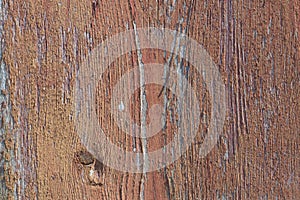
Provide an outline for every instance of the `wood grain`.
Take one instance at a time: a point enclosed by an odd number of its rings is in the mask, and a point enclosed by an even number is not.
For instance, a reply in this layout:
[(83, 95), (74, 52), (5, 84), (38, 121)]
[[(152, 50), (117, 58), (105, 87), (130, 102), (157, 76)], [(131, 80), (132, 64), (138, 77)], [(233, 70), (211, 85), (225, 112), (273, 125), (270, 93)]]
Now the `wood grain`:
[[(55, 1), (15, 0), (3, 0), (1, 4), (1, 51), (0, 138), (0, 178), (0, 193), (4, 199), (215, 199), (297, 199), (300, 195), (300, 157), (299, 153), (300, 133), (299, 107), (300, 95), (300, 47), (299, 42), (300, 16), (300, 5), (298, 1), (232, 1), (172, 0), (160, 1), (141, 1), (59, 0)], [(209, 125), (211, 100), (202, 78), (191, 68), (187, 75), (191, 83), (198, 92), (201, 109), (201, 122), (196, 140), (182, 157), (171, 165), (158, 171), (144, 174), (133, 174), (117, 171), (102, 165), (98, 161), (82, 163), (78, 158), (78, 153), (86, 151), (75, 130), (74, 90), (76, 86), (76, 75), (81, 63), (91, 50), (107, 38), (125, 30), (133, 29), (135, 25), (142, 28), (151, 27), (164, 27), (185, 33), (203, 46), (217, 65), (226, 87), (227, 103), (227, 114), (224, 128), (217, 145), (205, 158), (198, 158), (199, 149)], [(179, 58), (173, 56), (168, 52), (152, 49), (143, 49), (139, 59), (139, 52), (123, 55), (114, 62), (105, 73), (97, 88), (97, 101), (99, 121), (106, 124), (104, 129), (112, 142), (129, 151), (134, 144), (138, 150), (142, 150), (143, 141), (135, 140), (118, 129), (109, 113), (109, 103), (112, 87), (121, 76), (140, 62), (147, 63), (158, 62), (163, 64), (169, 60), (169, 67), (189, 66)], [(159, 98), (160, 87), (150, 86), (145, 88), (149, 104), (156, 102), (164, 103), (164, 99), (168, 101), (167, 117), (176, 114), (177, 101), (165, 90)], [(148, 149), (153, 150), (165, 145), (172, 137), (172, 132), (178, 128), (175, 123), (168, 121), (166, 129), (148, 141)], [(141, 122), (139, 90), (132, 98), (132, 117), (137, 122)], [(88, 173), (95, 170), (93, 177)]]

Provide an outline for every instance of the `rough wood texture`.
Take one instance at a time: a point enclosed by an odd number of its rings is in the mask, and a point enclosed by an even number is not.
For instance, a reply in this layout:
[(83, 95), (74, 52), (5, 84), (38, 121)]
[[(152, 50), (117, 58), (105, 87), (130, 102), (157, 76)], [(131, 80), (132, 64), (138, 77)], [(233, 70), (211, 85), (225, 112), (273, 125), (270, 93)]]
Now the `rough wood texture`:
[[(299, 43), (300, 11), (299, 1), (204, 1), (200, 0), (156, 1), (103, 1), (97, 0), (69, 1), (3, 0), (2, 5), (2, 20), (4, 24), (4, 31), (1, 35), (1, 43), (5, 45), (1, 64), (0, 127), (1, 177), (5, 176), (5, 182), (1, 181), (0, 193), (7, 194), (9, 199), (194, 199), (297, 199), (300, 195), (300, 156), (299, 152), (300, 108), (300, 47)], [(227, 103), (227, 114), (224, 129), (218, 143), (205, 159), (198, 158), (198, 152), (203, 135), (207, 132), (210, 113), (210, 99), (202, 79), (190, 70), (189, 79), (199, 92), (203, 121), (196, 141), (181, 158), (166, 168), (146, 175), (125, 173), (113, 170), (96, 161), (87, 153), (79, 153), (85, 151), (74, 128), (74, 92), (76, 71), (87, 53), (108, 37), (125, 30), (134, 28), (134, 23), (138, 27), (165, 27), (183, 32), (203, 45), (219, 68), (222, 78), (226, 85)], [(122, 74), (138, 63), (138, 54), (134, 52), (118, 59), (109, 69), (98, 87), (99, 120), (105, 120), (106, 128), (112, 141), (127, 149), (132, 143), (130, 137), (118, 131), (105, 108), (109, 106), (109, 97), (105, 98), (103, 91), (110, 91), (111, 87)], [(162, 63), (169, 59), (170, 54), (155, 50), (141, 50), (144, 64), (154, 61)], [(177, 129), (176, 125), (169, 124), (165, 132), (149, 142), (149, 149), (155, 149), (169, 141), (172, 130)], [(165, 93), (159, 99), (157, 97), (162, 88), (146, 88), (149, 102), (162, 102), (164, 97), (168, 99), (170, 107), (176, 107), (176, 101)], [(137, 91), (133, 105), (133, 117), (139, 122), (139, 95)], [(169, 64), (173, 67), (184, 64), (175, 57)], [(98, 173), (93, 177), (89, 177), (90, 168)], [(140, 149), (142, 141), (136, 141), (136, 145)], [(172, 109), (168, 109), (167, 114), (172, 116)]]

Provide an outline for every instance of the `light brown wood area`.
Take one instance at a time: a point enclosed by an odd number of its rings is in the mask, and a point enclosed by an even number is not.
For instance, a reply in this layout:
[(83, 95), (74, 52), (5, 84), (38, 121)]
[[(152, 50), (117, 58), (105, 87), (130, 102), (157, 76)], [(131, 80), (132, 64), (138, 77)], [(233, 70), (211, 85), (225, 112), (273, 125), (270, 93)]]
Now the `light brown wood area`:
[[(177, 199), (298, 199), (300, 195), (300, 154), (299, 150), (300, 138), (300, 45), (299, 41), (300, 19), (300, 4), (298, 0), (284, 1), (256, 1), (159, 0), (121, 1), (87, 0), (39, 0), (3, 0), (1, 14), (1, 33), (0, 108), (0, 196), (4, 199)], [(176, 124), (178, 101), (168, 90), (156, 85), (147, 85), (143, 88), (149, 108), (155, 104), (165, 104), (166, 127), (155, 136), (146, 140), (133, 138), (120, 130), (110, 112), (110, 103), (113, 87), (122, 76), (139, 63), (160, 63), (174, 70), (181, 66), (189, 82), (197, 92), (197, 97), (200, 107), (200, 121), (199, 130), (194, 141), (184, 154), (172, 164), (155, 172), (143, 173), (130, 173), (114, 170), (89, 153), (81, 142), (75, 128), (76, 122), (75, 98), (76, 76), (84, 60), (94, 48), (111, 36), (135, 28), (155, 27), (171, 29), (186, 34), (204, 47), (214, 62), (225, 85), (226, 97), (226, 114), (223, 131), (219, 137), (218, 142), (205, 158), (198, 157), (199, 149), (207, 133), (210, 122), (212, 99), (201, 75), (188, 63), (170, 53), (155, 49), (145, 49), (125, 54), (116, 59), (104, 73), (96, 88), (96, 102), (98, 121), (103, 124), (103, 130), (110, 141), (127, 151), (132, 151), (133, 146), (141, 153), (146, 141), (149, 152), (158, 149), (170, 142), (175, 131), (180, 127)], [(126, 97), (130, 100), (130, 113), (132, 120), (138, 124), (152, 120), (148, 109), (146, 113), (141, 107), (142, 98), (141, 90), (137, 90)]]

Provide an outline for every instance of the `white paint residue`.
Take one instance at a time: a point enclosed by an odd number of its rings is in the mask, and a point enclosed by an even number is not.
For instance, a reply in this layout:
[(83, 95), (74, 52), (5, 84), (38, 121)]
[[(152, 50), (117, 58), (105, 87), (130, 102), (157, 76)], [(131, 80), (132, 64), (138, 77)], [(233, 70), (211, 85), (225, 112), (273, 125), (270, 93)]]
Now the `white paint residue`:
[(89, 176), (92, 177), (94, 174), (94, 170), (92, 168), (89, 172)]
[(120, 111), (124, 111), (125, 109), (125, 107), (123, 101), (121, 101), (119, 105), (120, 106), (118, 106)]

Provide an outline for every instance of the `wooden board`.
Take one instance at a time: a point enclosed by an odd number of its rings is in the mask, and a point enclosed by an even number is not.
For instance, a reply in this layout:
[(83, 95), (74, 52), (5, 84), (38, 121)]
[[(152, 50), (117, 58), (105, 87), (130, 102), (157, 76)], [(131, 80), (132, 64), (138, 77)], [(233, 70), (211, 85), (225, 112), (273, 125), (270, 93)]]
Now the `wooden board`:
[[(0, 193), (4, 199), (297, 199), (300, 195), (300, 156), (299, 152), (300, 134), (300, 104), (300, 47), (299, 43), (300, 13), (300, 5), (298, 1), (211, 1), (193, 0), (141, 1), (59, 0), (55, 1), (15, 0), (3, 0), (1, 4), (1, 46), (0, 143), (1, 159), (0, 166), (1, 186)], [(76, 75), (83, 61), (97, 45), (114, 35), (123, 31), (136, 28), (154, 27), (171, 29), (186, 34), (204, 47), (215, 63), (225, 85), (226, 95), (226, 116), (223, 131), (211, 152), (204, 159), (198, 156), (201, 143), (208, 130), (210, 121), (212, 100), (201, 75), (197, 74), (191, 65), (189, 72), (187, 63), (167, 52), (155, 49), (146, 49), (125, 54), (112, 63), (97, 86), (96, 103), (99, 121), (105, 125), (103, 129), (112, 142), (127, 150), (131, 150), (133, 145), (142, 152), (143, 140), (134, 140), (119, 129), (109, 112), (112, 89), (122, 75), (140, 63), (167, 63), (171, 69), (182, 65), (188, 79), (197, 92), (200, 104), (201, 123), (195, 141), (180, 158), (170, 165), (157, 171), (146, 173), (129, 173), (115, 170), (97, 161), (87, 152), (76, 131), (76, 114), (74, 98), (76, 86)], [(165, 115), (169, 118), (176, 115), (177, 101), (165, 89), (160, 96), (161, 87), (151, 85), (144, 88), (149, 105), (168, 102)], [(172, 139), (172, 134), (178, 127), (175, 122), (168, 121), (166, 129), (147, 141), (149, 150), (154, 150), (162, 147)], [(137, 90), (131, 97), (131, 118), (140, 124), (145, 113), (141, 113), (141, 92)]]

